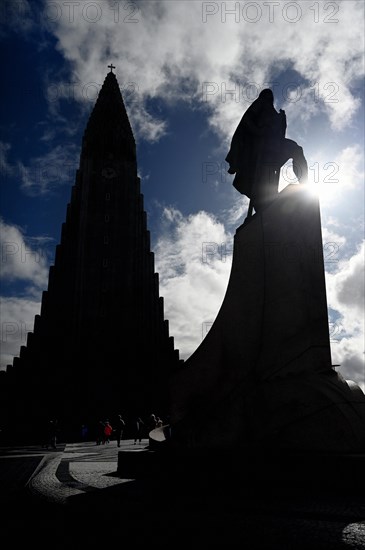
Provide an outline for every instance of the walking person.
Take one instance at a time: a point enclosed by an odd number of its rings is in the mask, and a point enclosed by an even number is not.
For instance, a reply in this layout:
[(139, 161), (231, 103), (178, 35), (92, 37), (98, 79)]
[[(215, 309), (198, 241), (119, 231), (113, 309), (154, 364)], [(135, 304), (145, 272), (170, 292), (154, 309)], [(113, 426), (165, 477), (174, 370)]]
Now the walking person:
[(120, 443), (122, 438), (124, 429), (125, 427), (125, 423), (121, 415), (119, 414), (117, 418), (116, 425), (116, 430), (115, 428), (116, 434), (117, 446), (120, 447)]
[(106, 420), (104, 428), (104, 433), (103, 444), (108, 443), (110, 443), (110, 438), (112, 434), (113, 429), (110, 423), (109, 424), (109, 420)]
[(100, 445), (104, 440), (104, 422), (103, 422), (100, 420), (97, 425), (96, 430), (96, 445)]
[(135, 445), (138, 439), (140, 444), (141, 443), (143, 432), (144, 427), (144, 423), (140, 417), (137, 417), (135, 424), (135, 438), (134, 443)]
[(86, 441), (88, 436), (88, 429), (87, 425), (83, 424), (81, 427), (81, 441)]
[(53, 449), (56, 449), (57, 439), (58, 429), (57, 424), (57, 420), (50, 420), (47, 425), (45, 440), (43, 446), (44, 449), (45, 447), (47, 450), (50, 445)]

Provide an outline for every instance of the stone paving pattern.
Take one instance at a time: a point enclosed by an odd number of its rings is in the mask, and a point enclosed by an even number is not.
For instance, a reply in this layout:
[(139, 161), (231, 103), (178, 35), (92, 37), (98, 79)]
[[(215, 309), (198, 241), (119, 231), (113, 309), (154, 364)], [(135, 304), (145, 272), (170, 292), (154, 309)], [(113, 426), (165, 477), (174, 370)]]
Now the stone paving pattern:
[(11, 536), (13, 542), (49, 541), (52, 547), (99, 545), (106, 541), (133, 544), (238, 544), (247, 549), (290, 550), (313, 549), (329, 550), (346, 549), (365, 549), (365, 495), (296, 494), (294, 490), (280, 495), (269, 491), (247, 491), (232, 480), (223, 485), (213, 478), (208, 485), (190, 480), (166, 479), (126, 480), (116, 476), (118, 450), (142, 451), (148, 445), (146, 440), (140, 445), (128, 440), (118, 449), (115, 442), (98, 446), (92, 442), (62, 445), (55, 450), (46, 450), (39, 447), (0, 448), (0, 478), (2, 489), (0, 499), (3, 509), (2, 534)]

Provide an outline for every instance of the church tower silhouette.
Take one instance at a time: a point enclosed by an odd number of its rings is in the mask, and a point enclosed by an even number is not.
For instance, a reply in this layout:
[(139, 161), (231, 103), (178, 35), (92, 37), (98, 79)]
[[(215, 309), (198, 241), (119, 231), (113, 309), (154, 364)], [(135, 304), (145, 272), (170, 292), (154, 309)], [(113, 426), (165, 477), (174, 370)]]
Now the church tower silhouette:
[(48, 289), (43, 293), (41, 311), (35, 318), (34, 331), (28, 334), (27, 345), (21, 348), (20, 355), (9, 370), (17, 393), (18, 412), (31, 408), (35, 415), (61, 417), (67, 423), (91, 417), (96, 421), (120, 412), (127, 415), (167, 414), (165, 385), (169, 374), (179, 365), (179, 355), (169, 334), (168, 321), (164, 319), (163, 298), (159, 297), (159, 281), (154, 269), (154, 255), (150, 249), (150, 239), (137, 170), (135, 141), (117, 79), (111, 67), (100, 92), (84, 133), (80, 162), (67, 211), (66, 222), (62, 224), (61, 241), (57, 246), (54, 265), (50, 267)]

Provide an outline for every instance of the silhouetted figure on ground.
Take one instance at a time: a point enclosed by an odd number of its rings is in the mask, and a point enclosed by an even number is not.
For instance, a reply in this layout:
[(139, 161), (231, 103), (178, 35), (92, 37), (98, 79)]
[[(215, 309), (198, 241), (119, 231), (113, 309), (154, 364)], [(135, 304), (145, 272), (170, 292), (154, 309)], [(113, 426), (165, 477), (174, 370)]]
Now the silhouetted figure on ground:
[(135, 445), (138, 439), (140, 444), (143, 436), (144, 424), (144, 423), (140, 417), (137, 417), (136, 421), (135, 422), (135, 436), (134, 443)]
[(88, 429), (87, 425), (83, 424), (81, 427), (81, 439), (82, 441), (86, 441), (88, 436)]
[(120, 447), (120, 443), (122, 438), (124, 429), (125, 427), (125, 423), (121, 415), (118, 415), (116, 423), (116, 427), (115, 430), (116, 434), (117, 446)]
[(229, 153), (225, 159), (230, 165), (228, 172), (236, 175), (233, 182), (234, 188), (251, 199), (249, 216), (253, 207), (257, 213), (273, 200), (277, 193), (280, 174), (280, 169), (289, 159), (293, 159), (293, 170), (300, 183), (306, 182), (308, 173), (307, 163), (302, 149), (295, 141), (285, 138), (286, 126), (286, 115), (282, 109), (279, 114), (275, 109), (273, 104), (274, 98), (271, 89), (264, 89), (244, 114), (233, 136)]
[(56, 420), (50, 420), (47, 425), (45, 434), (44, 443), (41, 447), (48, 449), (49, 445), (50, 446), (54, 449), (56, 449), (57, 439), (58, 429)]
[(96, 444), (99, 445), (103, 442), (104, 438), (104, 422), (100, 421), (99, 421), (96, 428)]

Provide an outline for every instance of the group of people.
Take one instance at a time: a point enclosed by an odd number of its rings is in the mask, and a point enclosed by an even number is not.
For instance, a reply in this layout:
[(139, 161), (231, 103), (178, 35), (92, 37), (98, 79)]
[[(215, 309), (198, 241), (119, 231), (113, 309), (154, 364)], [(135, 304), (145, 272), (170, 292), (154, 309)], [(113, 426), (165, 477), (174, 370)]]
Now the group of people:
[(121, 415), (118, 415), (115, 425), (114, 430), (108, 419), (104, 422), (99, 420), (96, 431), (96, 445), (105, 444), (109, 444), (111, 437), (114, 431), (116, 436), (118, 447), (120, 447), (120, 442), (123, 434), (123, 430), (125, 425), (125, 423)]
[[(112, 426), (108, 420), (98, 422), (96, 432), (96, 444), (98, 445), (103, 444), (104, 445), (109, 443), (113, 434), (115, 434), (115, 438), (117, 442), (117, 446), (119, 447), (126, 427), (126, 423), (121, 414), (119, 414)], [(149, 432), (156, 428), (164, 426), (162, 419), (154, 414), (151, 413), (147, 421), (143, 421), (141, 417), (137, 416), (130, 427), (131, 427), (131, 434), (134, 439), (134, 444), (141, 442), (144, 437), (148, 437)]]
[[(104, 445), (109, 444), (112, 438), (116, 440), (118, 448), (120, 447), (123, 434), (126, 434), (128, 439), (134, 439), (134, 443), (141, 442), (143, 438), (148, 438), (148, 435), (153, 429), (164, 426), (162, 419), (154, 414), (150, 414), (149, 418), (144, 420), (138, 415), (131, 421), (126, 422), (120, 413), (116, 418), (112, 420), (112, 425), (109, 419), (103, 421), (100, 419), (95, 428), (95, 433), (96, 445)], [(50, 447), (55, 450), (57, 449), (57, 444), (59, 437), (60, 427), (57, 419), (50, 419), (45, 422), (42, 428), (42, 448), (48, 449)], [(79, 436), (74, 435), (82, 441), (88, 441), (93, 439), (93, 430), (89, 430), (89, 426), (85, 423), (80, 426)]]
[(140, 443), (143, 436), (147, 436), (152, 430), (163, 426), (163, 422), (161, 418), (153, 414), (151, 414), (146, 424), (141, 418), (142, 417), (137, 417), (135, 423), (135, 431), (134, 444), (136, 444), (138, 439)]

